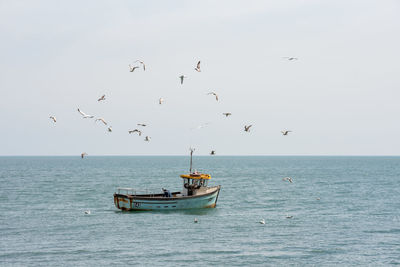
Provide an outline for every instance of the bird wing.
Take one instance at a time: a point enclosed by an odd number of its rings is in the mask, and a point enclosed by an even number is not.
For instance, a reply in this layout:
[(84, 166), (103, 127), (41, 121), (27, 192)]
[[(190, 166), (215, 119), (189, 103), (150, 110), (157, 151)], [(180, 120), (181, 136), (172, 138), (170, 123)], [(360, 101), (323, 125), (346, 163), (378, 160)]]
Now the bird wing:
[(200, 69), (200, 62), (202, 61), (198, 61), (197, 65), (197, 69)]
[(87, 115), (78, 108), (78, 112), (83, 116), (87, 116)]

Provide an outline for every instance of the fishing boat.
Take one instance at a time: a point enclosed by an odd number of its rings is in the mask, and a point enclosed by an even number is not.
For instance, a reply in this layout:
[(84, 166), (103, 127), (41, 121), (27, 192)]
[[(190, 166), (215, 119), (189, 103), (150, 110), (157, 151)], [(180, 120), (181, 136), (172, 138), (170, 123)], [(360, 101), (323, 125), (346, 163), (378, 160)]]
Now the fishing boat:
[(215, 208), (220, 190), (221, 186), (208, 186), (208, 183), (211, 178), (210, 174), (206, 174), (195, 171), (192, 172), (192, 155), (194, 150), (191, 148), (190, 159), (190, 167), (189, 174), (180, 175), (183, 186), (181, 191), (170, 192), (170, 191), (163, 189), (163, 192), (159, 193), (141, 193), (141, 191), (134, 188), (117, 188), (117, 192), (114, 193), (114, 203), (117, 208), (126, 211), (161, 211), (187, 209), (210, 208)]

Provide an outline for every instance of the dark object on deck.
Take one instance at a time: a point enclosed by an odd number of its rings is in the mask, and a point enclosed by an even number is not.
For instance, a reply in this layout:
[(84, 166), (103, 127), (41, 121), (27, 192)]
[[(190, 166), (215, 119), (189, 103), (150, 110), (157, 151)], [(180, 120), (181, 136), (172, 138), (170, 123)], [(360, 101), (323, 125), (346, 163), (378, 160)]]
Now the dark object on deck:
[(172, 195), (170, 191), (171, 190), (167, 190), (163, 188), (164, 189), (162, 189), (164, 193), (164, 197), (172, 197)]

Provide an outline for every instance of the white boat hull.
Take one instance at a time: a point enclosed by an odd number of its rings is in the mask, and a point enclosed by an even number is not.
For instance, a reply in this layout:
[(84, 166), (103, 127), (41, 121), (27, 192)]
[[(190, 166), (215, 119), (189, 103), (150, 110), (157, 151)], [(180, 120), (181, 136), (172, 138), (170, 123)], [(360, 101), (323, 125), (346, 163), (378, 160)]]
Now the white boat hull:
[(161, 194), (157, 195), (144, 195), (114, 194), (114, 200), (115, 206), (119, 209), (127, 211), (157, 211), (176, 210), (187, 209), (210, 208), (215, 208), (220, 190), (220, 186), (216, 186), (208, 188), (206, 193), (189, 196), (180, 196), (179, 192), (173, 193), (173, 197), (165, 197)]

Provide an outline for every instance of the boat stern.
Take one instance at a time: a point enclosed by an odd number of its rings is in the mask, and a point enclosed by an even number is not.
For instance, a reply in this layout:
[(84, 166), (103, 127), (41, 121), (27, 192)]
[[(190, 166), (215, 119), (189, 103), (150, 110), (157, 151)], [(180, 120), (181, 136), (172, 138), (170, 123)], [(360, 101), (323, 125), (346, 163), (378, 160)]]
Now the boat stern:
[(114, 193), (114, 203), (116, 208), (126, 211), (132, 210), (132, 207), (133, 197), (129, 195), (120, 194)]

